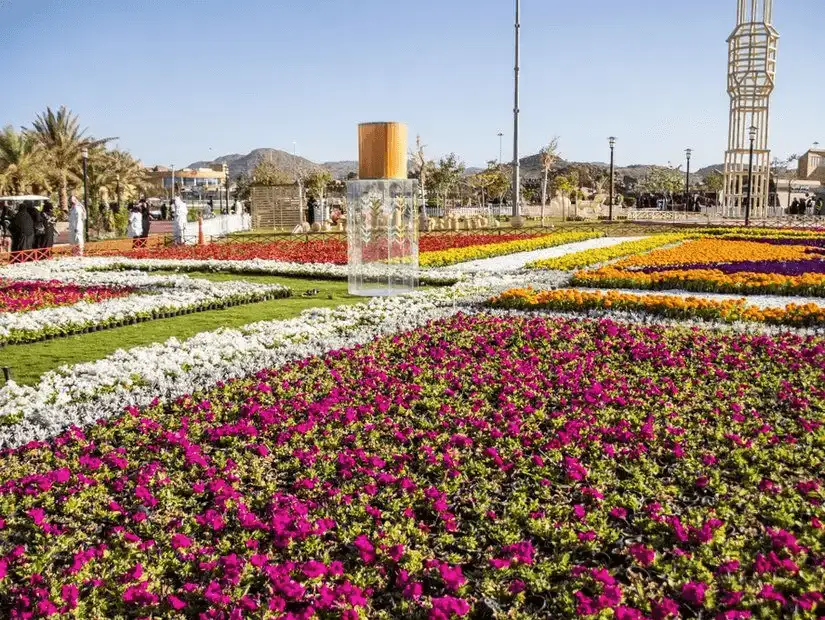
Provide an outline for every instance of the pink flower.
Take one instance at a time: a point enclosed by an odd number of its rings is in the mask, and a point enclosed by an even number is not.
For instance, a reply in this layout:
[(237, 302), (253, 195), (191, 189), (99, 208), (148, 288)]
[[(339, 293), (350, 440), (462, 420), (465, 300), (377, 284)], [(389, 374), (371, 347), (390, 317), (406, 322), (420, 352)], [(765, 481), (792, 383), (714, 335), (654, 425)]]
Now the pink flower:
[(679, 607), (677, 602), (669, 598), (666, 597), (659, 601), (651, 601), (652, 616), (654, 620), (667, 620), (671, 618), (677, 618), (679, 615)]
[(174, 595), (167, 595), (167, 601), (172, 608), (177, 611), (184, 609), (188, 604), (183, 600)]
[(630, 548), (630, 552), (637, 563), (644, 567), (650, 566), (655, 561), (655, 551), (651, 548), (640, 543), (635, 543)]
[(365, 563), (372, 564), (376, 559), (376, 555), (374, 546), (365, 535), (359, 535), (353, 542), (354, 545), (359, 552), (361, 558)]
[(627, 516), (627, 511), (625, 508), (616, 506), (611, 509), (609, 515), (617, 519), (625, 519)]
[(444, 563), (439, 566), (439, 572), (442, 579), (448, 589), (455, 592), (466, 582), (466, 578), (464, 577), (460, 566), (451, 567), (449, 564)]
[(177, 533), (172, 536), (171, 541), (172, 547), (176, 550), (183, 548), (189, 548), (192, 544), (192, 540), (188, 537), (182, 534)]
[(681, 594), (683, 599), (690, 604), (697, 606), (702, 606), (704, 603), (706, 590), (708, 586), (703, 582), (688, 582), (682, 586)]
[(512, 594), (517, 594), (525, 590), (526, 586), (522, 580), (517, 579), (512, 581), (507, 590)]
[(311, 579), (321, 576), (326, 574), (326, 566), (321, 562), (312, 560), (305, 563), (302, 568), (302, 571), (305, 576)]

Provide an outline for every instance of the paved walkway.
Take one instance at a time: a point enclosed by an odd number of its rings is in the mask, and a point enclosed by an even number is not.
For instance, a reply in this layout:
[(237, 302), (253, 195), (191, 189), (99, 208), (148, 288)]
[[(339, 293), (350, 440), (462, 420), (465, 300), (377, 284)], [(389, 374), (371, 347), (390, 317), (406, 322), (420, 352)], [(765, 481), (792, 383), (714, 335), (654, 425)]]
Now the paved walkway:
[(516, 271), (533, 261), (560, 257), (565, 255), (592, 249), (608, 247), (622, 243), (640, 239), (644, 237), (605, 237), (538, 250), (473, 261), (454, 265), (453, 268), (468, 272), (483, 271), (497, 273), (511, 272)]

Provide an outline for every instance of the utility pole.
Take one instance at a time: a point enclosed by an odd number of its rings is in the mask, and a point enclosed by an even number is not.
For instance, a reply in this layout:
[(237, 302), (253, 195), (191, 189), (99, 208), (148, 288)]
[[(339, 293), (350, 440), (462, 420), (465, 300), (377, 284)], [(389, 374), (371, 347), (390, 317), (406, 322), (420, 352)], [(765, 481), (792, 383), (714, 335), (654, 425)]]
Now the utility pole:
[(749, 155), (748, 181), (747, 202), (745, 208), (745, 227), (749, 226), (750, 213), (751, 209), (751, 204), (753, 193), (753, 169), (754, 147), (758, 128), (752, 125), (749, 129), (750, 144)]
[(610, 175), (609, 216), (609, 221), (613, 222), (613, 211), (615, 187), (614, 180), (615, 182), (614, 165), (614, 151), (616, 138), (612, 136), (609, 137), (610, 155)]
[(686, 156), (686, 163), (687, 161), (686, 169), (685, 192), (685, 211), (687, 211), (689, 207), (690, 197), (690, 189), (689, 191), (690, 183), (690, 166), (692, 151), (693, 150), (689, 148), (685, 150)]
[(516, 227), (523, 225), (523, 221), (521, 217), (520, 202), (520, 173), (519, 150), (519, 84), (520, 62), (520, 0), (515, 0), (515, 57), (514, 80), (514, 142), (513, 165), (513, 201), (512, 220), (511, 224)]

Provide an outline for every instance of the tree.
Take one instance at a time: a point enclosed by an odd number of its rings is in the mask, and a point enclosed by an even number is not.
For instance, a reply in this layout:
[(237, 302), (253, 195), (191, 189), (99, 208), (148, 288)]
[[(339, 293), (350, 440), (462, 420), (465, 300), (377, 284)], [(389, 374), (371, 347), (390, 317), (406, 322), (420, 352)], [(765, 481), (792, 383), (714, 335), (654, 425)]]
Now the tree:
[(441, 196), (441, 206), (446, 207), (447, 198), (452, 189), (458, 184), (465, 170), (465, 166), (457, 157), (453, 152), (438, 161), (438, 167), (434, 167), (430, 173), (431, 185), (436, 193), (436, 196)]
[(484, 185), (486, 190), (489, 195), (498, 199), (499, 204), (503, 202), (504, 197), (510, 189), (512, 185), (511, 175), (508, 173), (509, 167), (501, 165), (495, 160), (488, 161), (488, 168), (481, 173), (485, 181)]
[(637, 188), (640, 192), (656, 194), (671, 194), (683, 191), (684, 185), (684, 177), (679, 168), (654, 167), (647, 176), (638, 183)]
[[(322, 214), (325, 214), (324, 203), (327, 187), (332, 181), (332, 174), (327, 170), (319, 170), (311, 173), (305, 180), (304, 183), (307, 190), (308, 194), (316, 199)], [(321, 215), (322, 219), (325, 219), (325, 215)]]
[(45, 160), (50, 174), (58, 187), (60, 208), (64, 210), (68, 209), (69, 182), (79, 184), (82, 180), (81, 174), (82, 170), (81, 156), (83, 149), (92, 149), (103, 145), (116, 138), (96, 139), (86, 136), (86, 130), (80, 128), (78, 117), (68, 110), (64, 105), (55, 112), (49, 107), (34, 120), (31, 130), (25, 130), (45, 150)]
[(45, 173), (43, 152), (38, 143), (29, 134), (15, 131), (12, 126), (7, 126), (0, 133), (0, 193), (25, 194), (32, 193), (48, 188), (48, 180)]
[[(553, 179), (552, 186), (553, 194), (560, 194), (564, 198), (568, 196), (573, 192), (578, 190), (569, 176), (565, 175), (558, 175)], [(562, 200), (562, 219), (566, 221), (567, 216), (565, 203)]]
[(547, 197), (547, 190), (549, 174), (551, 169), (560, 158), (558, 147), (559, 139), (556, 135), (540, 152), (540, 157), (543, 173), (541, 203), (541, 222), (544, 223)]
[(291, 175), (274, 164), (272, 161), (262, 159), (257, 162), (252, 172), (251, 179), (251, 185), (262, 185), (266, 186), (285, 185), (293, 184), (295, 181)]
[(707, 191), (712, 192), (721, 192), (724, 187), (724, 175), (719, 170), (713, 170), (705, 176), (703, 183)]
[(428, 178), (434, 167), (433, 162), (427, 162), (424, 151), (426, 145), (422, 145), (420, 134), (416, 138), (416, 150), (411, 154), (415, 167), (412, 178), (418, 178), (421, 195), (422, 209), (426, 207), (426, 186)]

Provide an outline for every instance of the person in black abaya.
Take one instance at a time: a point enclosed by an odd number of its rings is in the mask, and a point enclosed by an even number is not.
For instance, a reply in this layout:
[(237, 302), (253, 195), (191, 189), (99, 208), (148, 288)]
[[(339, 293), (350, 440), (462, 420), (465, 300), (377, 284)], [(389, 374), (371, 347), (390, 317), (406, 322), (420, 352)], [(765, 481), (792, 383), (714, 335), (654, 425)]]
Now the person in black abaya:
[(54, 237), (56, 221), (53, 210), (53, 204), (48, 200), (44, 202), (42, 213), (40, 213), (42, 224), (42, 232), (35, 235), (35, 247), (39, 249), (50, 249), (54, 244)]
[(30, 202), (24, 202), (19, 207), (11, 223), (12, 243), (12, 252), (16, 252), (30, 250), (34, 247), (34, 239), (35, 235), (34, 222), (30, 212)]

